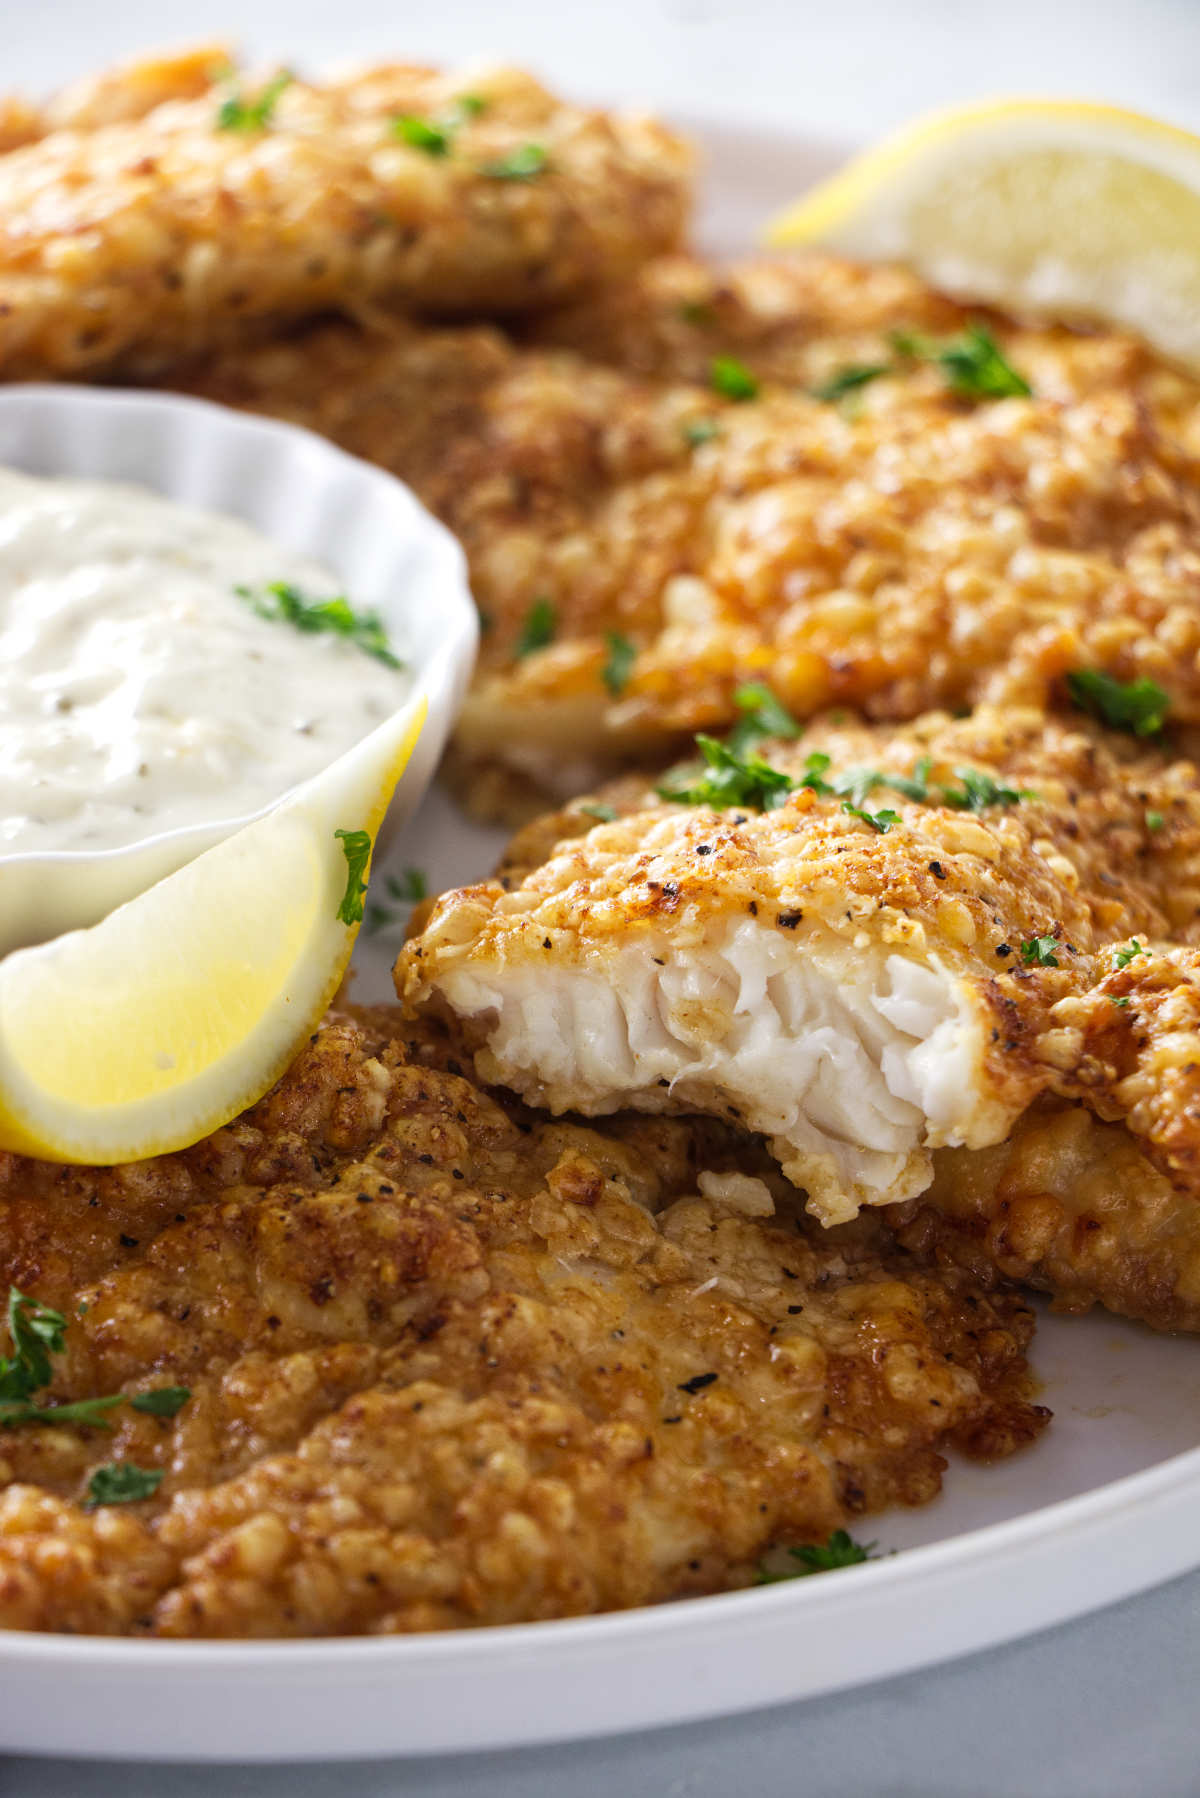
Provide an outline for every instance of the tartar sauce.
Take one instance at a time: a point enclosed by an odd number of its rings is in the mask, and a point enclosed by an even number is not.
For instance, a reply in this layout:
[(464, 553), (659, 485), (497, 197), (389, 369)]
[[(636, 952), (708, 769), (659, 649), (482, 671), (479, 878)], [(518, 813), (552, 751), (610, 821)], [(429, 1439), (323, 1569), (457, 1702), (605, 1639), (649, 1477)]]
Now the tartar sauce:
[(408, 677), (339, 635), (310, 632), (259, 615), (237, 589), (257, 595), (282, 580), (317, 602), (339, 595), (336, 577), (317, 563), (280, 548), (242, 521), (179, 505), (143, 489), (113, 483), (39, 478), (0, 468), (0, 852), (116, 848), (156, 832), (250, 814), (324, 767), (397, 709), (405, 697)]

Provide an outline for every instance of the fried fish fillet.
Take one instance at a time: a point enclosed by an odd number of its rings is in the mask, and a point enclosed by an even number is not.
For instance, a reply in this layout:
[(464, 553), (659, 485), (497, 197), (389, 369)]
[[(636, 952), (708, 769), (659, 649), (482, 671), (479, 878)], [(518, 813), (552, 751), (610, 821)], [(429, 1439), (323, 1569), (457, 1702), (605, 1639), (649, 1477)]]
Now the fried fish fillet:
[(89, 131), (107, 125), (140, 119), (167, 101), (194, 99), (213, 90), (234, 61), (229, 44), (213, 42), (126, 63), (74, 82), (38, 107), (14, 95), (0, 100), (0, 155), (60, 130)]
[[(797, 717), (845, 703), (884, 719), (982, 703), (1067, 703), (1066, 676), (1083, 667), (1160, 684), (1177, 719), (1200, 722), (1200, 388), (1128, 337), (990, 323), (997, 341), (1034, 389), (1031, 397), (963, 399), (936, 358), (898, 354), (889, 333), (900, 328), (942, 345), (960, 340), (968, 315), (899, 272), (826, 261), (758, 263), (721, 274), (675, 258), (544, 328), (562, 342), (520, 350), (496, 333), (363, 335), (346, 326), (215, 362), (186, 377), (195, 391), (309, 425), (408, 480), (463, 541), (487, 630), (478, 675), (457, 733), (458, 783), (483, 813), (501, 808), (506, 794), (483, 783), (497, 767), (564, 799), (620, 763), (662, 761), (691, 731), (727, 727), (739, 683), (766, 678)], [(760, 383), (758, 397), (739, 401), (713, 390), (707, 379), (717, 355), (729, 355)], [(813, 395), (840, 370), (887, 366), (839, 404)]]
[[(679, 240), (687, 214), (691, 155), (680, 140), (650, 119), (584, 111), (560, 102), (527, 75), (503, 69), (446, 72), (390, 63), (323, 85), (290, 79), (285, 89), (238, 77), (227, 92), (231, 114), (213, 92), (155, 107), (142, 117), (87, 129), (56, 131), (0, 159), (0, 374), (10, 376), (141, 370), (330, 308), (352, 311), (388, 306), (450, 314), (523, 312), (629, 270), (642, 258)], [(397, 134), (395, 120), (410, 119), (420, 141)]]
[[(828, 1235), (803, 1221), (796, 1196), (748, 1143), (705, 1121), (621, 1119), (600, 1130), (544, 1119), (488, 1095), (459, 1072), (451, 1047), (383, 1012), (330, 1019), (279, 1086), (247, 1115), (187, 1153), (125, 1168), (89, 1171), (0, 1158), (0, 1252), (5, 1276), (70, 1318), (53, 1400), (183, 1385), (191, 1395), (174, 1418), (113, 1410), (113, 1432), (23, 1424), (0, 1437), (0, 1622), (9, 1627), (184, 1637), (385, 1633), (545, 1618), (629, 1606), (744, 1584), (770, 1544), (818, 1539), (867, 1511), (935, 1496), (948, 1444), (988, 1459), (1033, 1439), (1048, 1415), (1023, 1397), (1031, 1311), (1007, 1291), (984, 1296), (966, 1274), (922, 1269), (872, 1219)], [(162, 1485), (142, 1503), (84, 1507), (90, 1475), (110, 1461), (162, 1472)]]
[(979, 1151), (945, 1150), (935, 1155), (933, 1182), (920, 1198), (887, 1214), (901, 1241), (914, 1250), (966, 1268), (981, 1281), (993, 1276), (1020, 1279), (1053, 1294), (1057, 1309), (1085, 1312), (1094, 1302), (1163, 1330), (1200, 1330), (1200, 965), (1195, 949), (1155, 952), (1146, 945), (1122, 967), (1115, 967), (1086, 995), (1057, 1008), (1065, 1035), (1061, 1089), (1076, 1099), (1044, 1098), (1022, 1117), (1002, 1144)]
[[(1172, 1025), (1107, 1000), (1114, 944), (1200, 937), (1200, 791), (1194, 766), (1114, 736), (1028, 712), (984, 709), (965, 721), (935, 715), (903, 728), (817, 722), (801, 741), (765, 744), (757, 770), (743, 762), (718, 809), (695, 793), (696, 772), (671, 778), (693, 801), (677, 804), (632, 779), (518, 836), (496, 879), (444, 895), (396, 965), (397, 989), (408, 1005), (452, 1012), (468, 1032), (478, 1074), (556, 1112), (707, 1110), (764, 1134), (786, 1173), (826, 1223), (920, 1194), (930, 1183), (934, 1149), (995, 1145), (1041, 1092), (1062, 1092), (1126, 1118), (1152, 1153), (1165, 1153), (1181, 1099), (1172, 1094), (1164, 1123), (1146, 1095), (1101, 1074), (1097, 1048), (1073, 1008), (1099, 992), (1102, 1017), (1123, 1042), (1144, 1029), (1157, 1048), (1170, 1040)], [(788, 791), (765, 785), (775, 769), (791, 777)]]

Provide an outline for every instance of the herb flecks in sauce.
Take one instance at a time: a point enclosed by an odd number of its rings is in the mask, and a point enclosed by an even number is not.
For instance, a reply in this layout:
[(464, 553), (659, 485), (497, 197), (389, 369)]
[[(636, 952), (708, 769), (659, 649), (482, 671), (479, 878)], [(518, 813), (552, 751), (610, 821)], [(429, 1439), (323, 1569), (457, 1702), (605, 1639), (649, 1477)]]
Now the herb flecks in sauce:
[(375, 611), (357, 611), (343, 595), (320, 600), (310, 600), (293, 583), (275, 580), (259, 592), (240, 584), (234, 590), (259, 616), (273, 622), (283, 622), (305, 633), (327, 633), (343, 638), (388, 667), (399, 670), (403, 665), (390, 648), (382, 621)]

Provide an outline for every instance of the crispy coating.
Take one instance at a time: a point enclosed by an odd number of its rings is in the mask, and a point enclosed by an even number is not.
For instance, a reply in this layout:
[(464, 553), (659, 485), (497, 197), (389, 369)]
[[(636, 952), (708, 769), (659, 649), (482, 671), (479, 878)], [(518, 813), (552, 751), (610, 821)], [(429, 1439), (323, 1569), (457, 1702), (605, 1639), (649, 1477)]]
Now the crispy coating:
[[(817, 722), (799, 742), (763, 746), (772, 764), (803, 782), (820, 752), (818, 784), (795, 788), (778, 808), (678, 806), (631, 779), (597, 796), (614, 819), (597, 823), (587, 800), (519, 835), (495, 879), (445, 895), (396, 965), (397, 987), (407, 1004), (454, 1011), (468, 1029), (479, 1073), (557, 1111), (710, 1109), (766, 1133), (785, 1170), (827, 1222), (917, 1193), (929, 1182), (931, 1147), (997, 1143), (1038, 1093), (1054, 1090), (1128, 1123), (1172, 1175), (1192, 1164), (1192, 1037), (1180, 1029), (1194, 1002), (1176, 962), (1139, 957), (1114, 975), (1112, 947), (1135, 937), (1195, 941), (1200, 933), (1200, 795), (1194, 766), (1098, 730), (987, 707), (965, 721), (934, 715), (902, 729)], [(989, 776), (1009, 800), (971, 812), (945, 803), (973, 776)], [(1162, 967), (1163, 993), (1138, 984), (1139, 999), (1115, 1006), (1139, 971)], [(927, 783), (924, 801), (887, 785), (890, 774)], [(1182, 1045), (1171, 1073), (1163, 1072), (1164, 1045)], [(865, 1150), (887, 1150), (893, 1158), (875, 1165)]]
[(36, 106), (14, 95), (0, 100), (0, 154), (18, 148), (60, 130), (89, 131), (108, 125), (141, 119), (168, 100), (192, 100), (212, 91), (235, 60), (228, 43), (212, 42), (177, 51), (136, 59), (73, 82), (42, 105)]
[[(767, 677), (797, 717), (845, 703), (885, 719), (980, 703), (1066, 703), (1065, 675), (1081, 666), (1160, 683), (1180, 721), (1200, 720), (1200, 389), (1125, 335), (1027, 327), (993, 317), (989, 326), (1034, 388), (1033, 398), (958, 399), (939, 367), (895, 355), (888, 332), (916, 328), (942, 341), (963, 328), (968, 315), (902, 273), (824, 260), (759, 263), (720, 273), (673, 258), (544, 327), (544, 345), (520, 350), (493, 334), (373, 337), (333, 328), (294, 344), (227, 358), (185, 377), (199, 392), (305, 423), (405, 477), (463, 540), (487, 631), (478, 677), (457, 730), (457, 781), (479, 812), (503, 810), (511, 794), (488, 774), (498, 768), (566, 798), (606, 766), (665, 758), (690, 731), (727, 726), (739, 682)], [(758, 398), (740, 403), (715, 393), (706, 380), (715, 354), (734, 354), (762, 383)], [(809, 391), (843, 366), (882, 362), (891, 369), (839, 405)], [(627, 681), (611, 692), (604, 678), (613, 631), (638, 651)], [(526, 624), (537, 601), (552, 608), (552, 642), (529, 650)]]
[(1018, 1279), (1052, 1295), (1055, 1310), (1084, 1314), (1096, 1304), (1164, 1331), (1200, 1331), (1200, 1193), (1194, 1180), (1172, 1179), (1155, 1166), (1130, 1128), (1102, 1120), (1082, 1106), (1044, 1099), (1023, 1116), (1003, 1143), (983, 1150), (944, 1150), (935, 1154), (933, 1183), (919, 1198), (881, 1213), (904, 1246), (938, 1265), (962, 1267), (985, 1286), (992, 1280)]
[[(804, 1224), (794, 1194), (750, 1143), (702, 1121), (617, 1119), (603, 1131), (536, 1117), (463, 1079), (451, 1048), (429, 1029), (399, 1037), (396, 1013), (331, 1018), (277, 1089), (243, 1118), (191, 1151), (125, 1170), (60, 1169), (7, 1157), (0, 1166), (0, 1233), (6, 1278), (66, 1310), (71, 1320), (52, 1395), (58, 1399), (184, 1383), (193, 1395), (174, 1420), (117, 1411), (112, 1433), (29, 1425), (5, 1434), (0, 1512), (0, 1618), (7, 1627), (180, 1636), (254, 1636), (400, 1632), (580, 1614), (741, 1585), (771, 1543), (818, 1539), (865, 1512), (936, 1495), (948, 1444), (989, 1459), (1034, 1438), (1048, 1415), (1023, 1397), (1030, 1310), (1003, 1290), (984, 1297), (968, 1276), (924, 1270), (872, 1220), (829, 1235)], [(91, 1469), (112, 1459), (164, 1470), (158, 1494), (140, 1504), (82, 1507)]]
[[(51, 134), (0, 159), (0, 372), (7, 376), (153, 370), (165, 363), (332, 307), (358, 312), (389, 305), (444, 314), (525, 312), (627, 271), (646, 255), (677, 241), (686, 217), (691, 156), (679, 140), (651, 120), (583, 111), (558, 101), (528, 76), (504, 69), (444, 71), (390, 63), (323, 85), (293, 80), (257, 129), (221, 129), (217, 93), (170, 101), (139, 117)], [(391, 129), (398, 115), (451, 123), (442, 154), (411, 144)], [(545, 155), (545, 167), (505, 177), (506, 159), (533, 144)], [(226, 91), (253, 102), (264, 82), (241, 74)], [(482, 107), (467, 115), (453, 110), (465, 92)]]

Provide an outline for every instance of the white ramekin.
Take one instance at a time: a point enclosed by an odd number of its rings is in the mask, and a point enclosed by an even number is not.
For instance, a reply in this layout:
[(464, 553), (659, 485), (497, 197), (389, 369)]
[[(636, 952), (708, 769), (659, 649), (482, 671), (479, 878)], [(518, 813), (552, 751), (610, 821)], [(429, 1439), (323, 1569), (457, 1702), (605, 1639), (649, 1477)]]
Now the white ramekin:
[[(429, 783), (472, 671), (479, 630), (461, 549), (400, 481), (302, 429), (249, 416), (200, 400), (167, 394), (61, 385), (0, 386), (0, 463), (34, 473), (135, 482), (173, 499), (241, 518), (283, 546), (316, 557), (336, 574), (356, 607), (377, 610), (412, 679), (404, 700), (423, 694), (429, 709), (422, 735), (389, 810), (385, 828), (389, 837), (410, 816)], [(268, 809), (258, 811), (182, 828), (164, 828), (125, 847), (103, 851), (30, 852), (0, 855), (0, 953), (92, 923)]]

